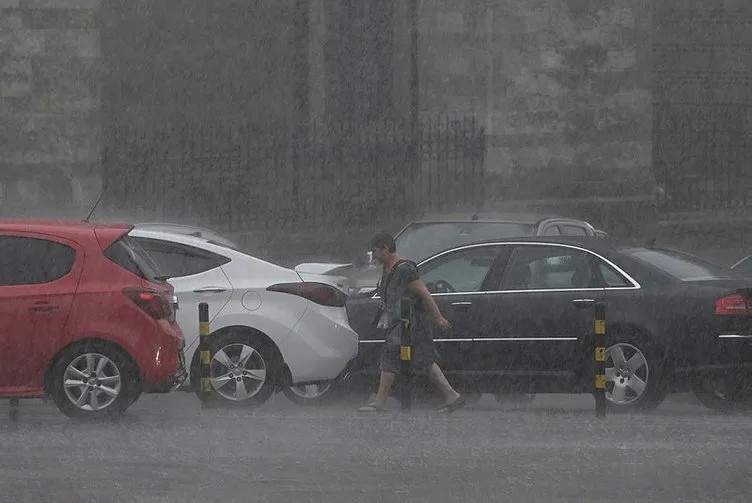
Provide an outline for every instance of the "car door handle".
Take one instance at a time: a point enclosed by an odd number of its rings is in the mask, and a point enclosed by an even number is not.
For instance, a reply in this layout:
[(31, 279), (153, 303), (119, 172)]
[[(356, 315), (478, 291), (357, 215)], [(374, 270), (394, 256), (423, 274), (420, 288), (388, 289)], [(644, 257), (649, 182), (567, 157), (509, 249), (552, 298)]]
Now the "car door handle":
[(579, 309), (582, 309), (591, 307), (595, 304), (595, 300), (593, 299), (588, 299), (584, 298), (582, 299), (576, 299), (572, 300), (572, 304)]
[(216, 286), (214, 287), (203, 287), (192, 291), (195, 293), (202, 294), (204, 294), (221, 293), (226, 291), (226, 288), (222, 287), (218, 287)]
[(35, 304), (27, 309), (31, 312), (38, 313), (45, 313), (54, 312), (59, 310), (59, 306), (55, 305), (45, 304)]
[(472, 302), (454, 302), (450, 305), (456, 310), (465, 310), (469, 309), (472, 305)]

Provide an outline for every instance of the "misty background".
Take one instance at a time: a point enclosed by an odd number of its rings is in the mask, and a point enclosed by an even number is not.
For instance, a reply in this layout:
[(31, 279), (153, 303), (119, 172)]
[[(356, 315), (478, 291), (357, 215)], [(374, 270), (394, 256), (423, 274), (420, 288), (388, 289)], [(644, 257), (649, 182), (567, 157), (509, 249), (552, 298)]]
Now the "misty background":
[(745, 0), (710, 2), (687, 0), (316, 0), (230, 1), (0, 0), (0, 216), (85, 217), (104, 188), (104, 197), (93, 218), (196, 223), (219, 230), (262, 257), (289, 264), (304, 260), (349, 258), (376, 229), (396, 230), (424, 212), (466, 209), (546, 211), (583, 218), (615, 236), (652, 238), (730, 265), (748, 251), (744, 235), (750, 225), (749, 137), (752, 4)]

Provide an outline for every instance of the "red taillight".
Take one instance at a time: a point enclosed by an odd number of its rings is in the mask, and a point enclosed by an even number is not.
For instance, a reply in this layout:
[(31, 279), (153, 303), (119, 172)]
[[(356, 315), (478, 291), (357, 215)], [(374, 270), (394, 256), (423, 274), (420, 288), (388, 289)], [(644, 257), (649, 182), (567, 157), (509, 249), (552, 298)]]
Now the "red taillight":
[(268, 291), (292, 294), (302, 297), (321, 305), (333, 307), (340, 307), (344, 306), (347, 298), (343, 292), (332, 286), (323, 283), (307, 282), (302, 282), (298, 283), (286, 283), (273, 285), (267, 288)]
[(170, 299), (160, 292), (136, 288), (126, 288), (122, 292), (137, 304), (137, 305), (154, 319), (165, 319), (171, 322), (175, 320), (175, 312)]
[(715, 315), (752, 315), (752, 298), (741, 294), (730, 294), (717, 299), (715, 305)]

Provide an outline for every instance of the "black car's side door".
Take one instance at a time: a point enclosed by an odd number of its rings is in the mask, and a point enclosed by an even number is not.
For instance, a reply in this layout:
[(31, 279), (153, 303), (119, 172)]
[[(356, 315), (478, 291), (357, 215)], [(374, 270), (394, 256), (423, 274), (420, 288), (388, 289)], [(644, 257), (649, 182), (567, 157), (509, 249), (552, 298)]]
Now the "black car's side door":
[(433, 331), (434, 344), (440, 357), (440, 364), (447, 375), (462, 373), (475, 365), (475, 340), (480, 333), (480, 314), (484, 309), (484, 298), (487, 292), (487, 279), (497, 263), (501, 247), (497, 245), (470, 245), (430, 258), (419, 266), (419, 274), (445, 318), (452, 324), (448, 330), (441, 331), (434, 326)]
[(513, 246), (496, 288), (488, 294), (489, 307), (481, 314), (483, 331), (476, 341), (476, 356), (480, 369), (485, 372), (541, 385), (553, 390), (565, 381), (581, 375), (587, 358), (593, 356), (588, 353), (593, 324), (593, 304), (604, 299), (603, 282), (599, 275), (595, 256), (586, 250), (575, 246), (543, 243), (520, 243)]
[[(480, 333), (479, 320), (487, 277), (497, 262), (500, 247), (471, 245), (443, 253), (428, 259), (419, 265), (419, 274), (445, 318), (452, 324), (450, 329), (441, 331), (433, 325), (433, 337), (442, 367), (449, 375), (472, 366), (475, 353), (474, 338)], [(351, 296), (347, 303), (348, 316), (351, 326), (359, 335), (359, 369), (366, 373), (378, 371), (378, 361), (384, 339), (383, 331), (373, 328), (380, 301), (376, 293), (366, 295)]]

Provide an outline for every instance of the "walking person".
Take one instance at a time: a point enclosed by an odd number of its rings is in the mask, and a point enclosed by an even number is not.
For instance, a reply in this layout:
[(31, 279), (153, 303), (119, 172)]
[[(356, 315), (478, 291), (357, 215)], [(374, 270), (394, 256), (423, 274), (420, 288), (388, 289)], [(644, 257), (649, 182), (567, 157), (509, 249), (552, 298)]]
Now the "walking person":
[(443, 412), (451, 412), (465, 405), (465, 399), (452, 388), (437, 363), (438, 354), (435, 349), (433, 341), (432, 330), (434, 323), (441, 331), (450, 328), (450, 323), (445, 319), (424, 283), (419, 278), (417, 268), (413, 262), (406, 260), (397, 253), (394, 238), (389, 234), (378, 234), (371, 240), (370, 247), (373, 259), (382, 264), (383, 270), (378, 292), (382, 303), (377, 327), (386, 331), (385, 341), (380, 360), (380, 381), (377, 394), (364, 406), (359, 409), (360, 412), (377, 412), (383, 410), (396, 375), (400, 369), (400, 333), (402, 326), (402, 298), (410, 303), (410, 323), (412, 339), (412, 365), (417, 372), (426, 371), (431, 381), (443, 395), (444, 401), (439, 410)]

